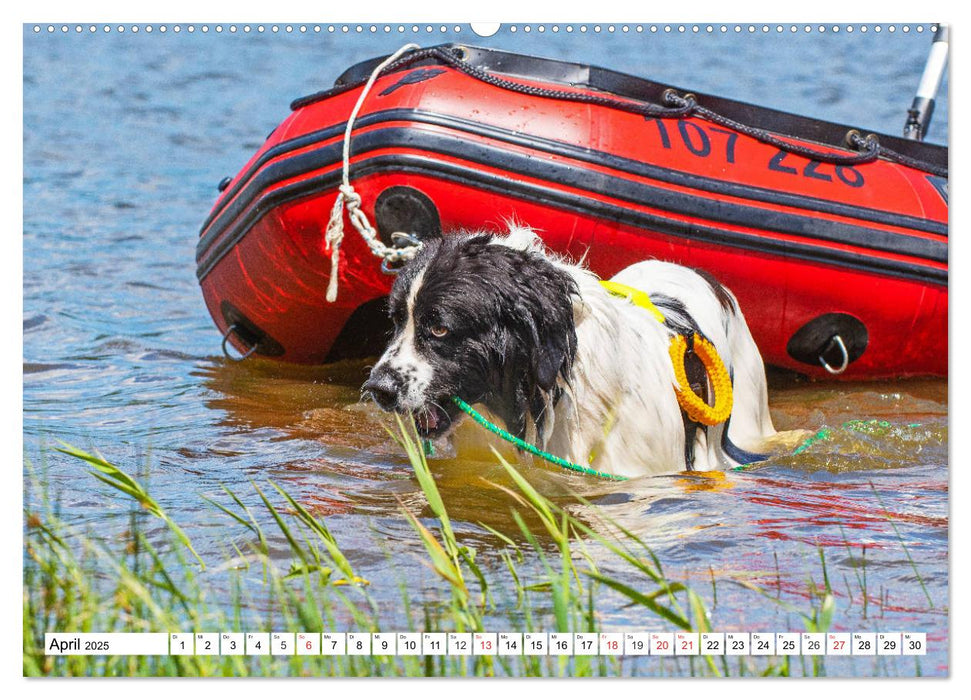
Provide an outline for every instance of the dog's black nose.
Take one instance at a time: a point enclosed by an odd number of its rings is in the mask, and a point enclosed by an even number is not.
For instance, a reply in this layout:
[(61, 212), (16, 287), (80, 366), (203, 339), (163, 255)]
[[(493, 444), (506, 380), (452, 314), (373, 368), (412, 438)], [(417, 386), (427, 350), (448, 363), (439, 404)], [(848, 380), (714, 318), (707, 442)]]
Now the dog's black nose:
[(376, 367), (363, 387), (364, 391), (369, 393), (380, 408), (386, 411), (393, 411), (398, 403), (398, 397), (401, 386), (401, 379), (397, 372), (383, 367)]

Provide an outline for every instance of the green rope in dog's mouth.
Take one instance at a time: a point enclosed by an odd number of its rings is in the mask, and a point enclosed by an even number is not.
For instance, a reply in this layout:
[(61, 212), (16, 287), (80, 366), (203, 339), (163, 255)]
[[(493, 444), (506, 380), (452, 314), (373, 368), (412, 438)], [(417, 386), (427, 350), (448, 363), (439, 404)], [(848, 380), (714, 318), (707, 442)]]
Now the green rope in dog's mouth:
[(629, 478), (595, 470), (589, 467), (573, 463), (562, 458), (544, 451), (533, 445), (513, 435), (490, 421), (457, 396), (453, 396), (452, 400), (458, 408), (468, 415), (475, 421), (499, 437), (521, 449), (537, 456), (559, 467), (575, 472), (615, 481), (625, 481)]
[[(487, 419), (472, 407), (457, 396), (453, 396), (452, 400), (458, 408), (468, 415), (476, 422), (504, 440), (559, 467), (571, 471), (614, 481), (627, 481), (629, 477), (611, 474), (574, 463), (544, 451), (532, 444), (515, 436)], [(886, 421), (868, 420), (852, 420), (844, 423), (843, 428), (869, 433), (887, 429), (892, 425)], [(831, 440), (833, 436), (830, 428), (824, 427), (816, 433), (807, 438), (793, 450), (793, 455), (798, 455), (817, 443)], [(421, 441), (427, 455), (434, 456), (434, 447), (429, 439)], [(746, 471), (754, 465), (738, 465), (730, 471)], [(907, 427), (920, 427), (920, 423), (910, 423)]]

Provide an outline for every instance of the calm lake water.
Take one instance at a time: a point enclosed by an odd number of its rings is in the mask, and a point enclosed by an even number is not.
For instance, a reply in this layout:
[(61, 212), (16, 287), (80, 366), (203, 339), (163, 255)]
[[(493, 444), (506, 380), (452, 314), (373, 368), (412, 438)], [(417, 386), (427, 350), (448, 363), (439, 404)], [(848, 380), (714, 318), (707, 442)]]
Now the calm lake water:
[[(382, 428), (386, 419), (358, 400), (365, 362), (312, 369), (225, 361), (196, 282), (193, 248), (222, 176), (234, 174), (286, 113), (291, 99), (326, 87), (351, 63), (392, 51), (405, 41), (395, 34), (287, 33), (172, 32), (49, 33), (24, 27), (24, 439), (26, 460), (43, 468), (67, 521), (102, 534), (125, 533), (130, 503), (88, 475), (86, 468), (50, 449), (60, 440), (93, 450), (146, 481), (155, 499), (188, 531), (203, 558), (221, 559), (229, 542), (245, 542), (244, 530), (201, 500), (228, 485), (251, 504), (258, 500), (250, 484), (274, 480), (325, 521), (366, 578), (382, 607), (384, 629), (406, 628), (398, 584), (403, 580), (416, 607), (440, 595), (441, 586), (420, 559), (422, 547), (401, 512), (399, 500), (421, 511), (424, 499), (406, 459)], [(835, 631), (926, 631), (927, 657), (826, 660), (830, 675), (948, 674), (948, 406), (945, 380), (848, 385), (801, 383), (775, 376), (770, 399), (777, 428), (832, 428), (832, 438), (760, 469), (713, 478), (671, 476), (612, 485), (548, 471), (529, 471), (530, 479), (548, 493), (578, 492), (651, 544), (671, 578), (689, 580), (708, 600), (716, 630), (802, 631), (802, 620), (745, 587), (745, 582), (761, 586), (808, 612), (810, 583), (822, 584), (821, 551), (836, 599)], [(930, 31), (832, 32), (706, 33), (594, 31), (503, 31), (488, 39), (421, 28), (420, 44), (459, 41), (605, 66), (673, 84), (887, 133), (899, 134), (930, 45)], [(457, 433), (458, 457), (434, 460), (432, 466), (460, 539), (477, 548), (482, 568), (501, 578), (503, 544), (482, 525), (513, 533), (512, 498), (483, 480), (506, 483), (482, 431), (465, 424)], [(639, 619), (605, 594), (600, 623), (605, 630), (664, 630), (660, 619)], [(928, 140), (947, 142), (946, 81)], [(514, 617), (497, 611), (494, 630), (508, 629)], [(540, 576), (539, 562), (526, 560), (523, 574)], [(579, 518), (596, 517), (586, 507), (572, 506)], [(605, 554), (603, 572), (618, 566)]]

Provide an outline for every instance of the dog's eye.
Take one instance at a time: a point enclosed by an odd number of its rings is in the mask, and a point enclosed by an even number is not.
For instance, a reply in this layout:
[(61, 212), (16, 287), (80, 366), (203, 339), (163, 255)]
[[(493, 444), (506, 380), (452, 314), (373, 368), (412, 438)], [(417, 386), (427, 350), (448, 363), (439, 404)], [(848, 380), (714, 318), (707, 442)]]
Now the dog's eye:
[(437, 338), (441, 338), (445, 337), (448, 333), (448, 329), (443, 326), (434, 326), (429, 330), (433, 336)]

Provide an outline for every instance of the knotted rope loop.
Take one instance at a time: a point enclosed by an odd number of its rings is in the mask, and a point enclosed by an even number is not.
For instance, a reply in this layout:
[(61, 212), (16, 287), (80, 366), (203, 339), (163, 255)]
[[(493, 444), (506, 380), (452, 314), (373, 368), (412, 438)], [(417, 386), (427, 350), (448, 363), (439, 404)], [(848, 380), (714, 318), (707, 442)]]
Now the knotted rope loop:
[(846, 136), (846, 140), (849, 145), (855, 149), (875, 158), (879, 155), (881, 149), (878, 137), (874, 134), (868, 134), (864, 137), (857, 129), (851, 129)]
[(670, 116), (689, 116), (697, 107), (697, 101), (695, 95), (688, 93), (684, 95), (679, 95), (673, 88), (668, 88), (662, 94), (662, 99), (664, 103), (673, 107)]
[(410, 43), (403, 46), (375, 67), (362, 90), (346, 124), (343, 141), (342, 181), (327, 224), (325, 241), (331, 257), (331, 269), (325, 299), (331, 303), (337, 299), (340, 248), (344, 237), (343, 221), (345, 210), (351, 223), (364, 240), (373, 254), (388, 262), (393, 263), (411, 259), (420, 250), (420, 243), (402, 248), (385, 246), (361, 208), (361, 197), (350, 183), (349, 172), (350, 141), (354, 123), (365, 100), (378, 76), (389, 66), (397, 61), (403, 54), (421, 48), (416, 44)]

